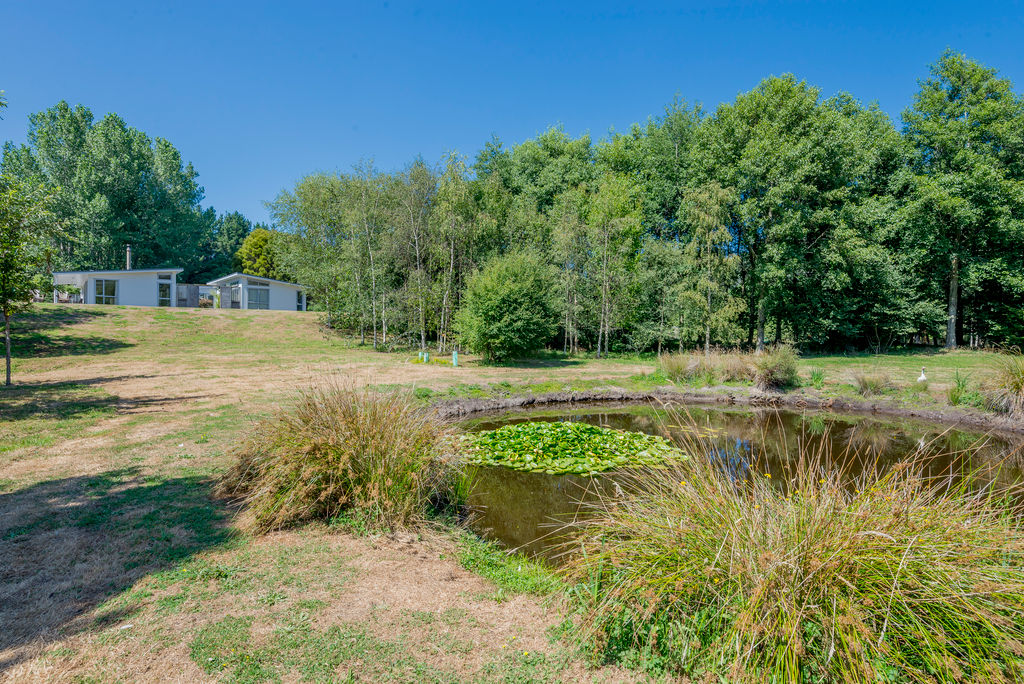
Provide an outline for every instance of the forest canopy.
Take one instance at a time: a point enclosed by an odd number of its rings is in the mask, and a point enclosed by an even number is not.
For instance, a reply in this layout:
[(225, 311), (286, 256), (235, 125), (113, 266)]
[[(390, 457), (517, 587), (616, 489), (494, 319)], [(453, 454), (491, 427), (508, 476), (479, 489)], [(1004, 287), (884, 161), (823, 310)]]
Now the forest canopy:
[(886, 114), (843, 93), (831, 97), (790, 75), (772, 77), (710, 113), (677, 99), (659, 116), (598, 141), (554, 128), (511, 148), (491, 139), (470, 164), (452, 154), (435, 169), (419, 158), (395, 174), (362, 164), (350, 173), (311, 173), (269, 204), (274, 221), (288, 235), (277, 241), (278, 261), (308, 287), (332, 326), (357, 331), (375, 345), (436, 342), (442, 353), (457, 343), (454, 326), (471, 275), (501, 255), (529, 251), (556, 274), (558, 328), (547, 344), (568, 351), (644, 350), (711, 345), (758, 347), (779, 340), (814, 349), (881, 348), (913, 342), (1018, 345), (1024, 342), (1024, 99), (995, 70), (948, 51), (931, 68), (898, 129)]

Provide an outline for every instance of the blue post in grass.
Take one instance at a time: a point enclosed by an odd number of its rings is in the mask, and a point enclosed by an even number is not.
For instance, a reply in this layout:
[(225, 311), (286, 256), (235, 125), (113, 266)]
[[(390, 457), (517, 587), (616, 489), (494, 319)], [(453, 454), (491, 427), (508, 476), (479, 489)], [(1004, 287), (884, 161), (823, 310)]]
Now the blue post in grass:
[(428, 363), (430, 357), (429, 352), (424, 351), (423, 354), (423, 361), (424, 363)]
[(453, 367), (457, 367), (458, 365), (458, 354), (457, 350), (453, 350), (452, 355), (452, 363)]

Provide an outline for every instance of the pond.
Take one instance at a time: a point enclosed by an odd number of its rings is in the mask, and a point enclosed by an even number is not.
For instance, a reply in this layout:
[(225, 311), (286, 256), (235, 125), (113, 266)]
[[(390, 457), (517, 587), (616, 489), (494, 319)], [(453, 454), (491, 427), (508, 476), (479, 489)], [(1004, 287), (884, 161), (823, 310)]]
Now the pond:
[[(1022, 440), (962, 431), (911, 420), (896, 420), (818, 412), (741, 408), (678, 407), (675, 415), (651, 406), (601, 404), (554, 410), (519, 411), (468, 420), (462, 425), (469, 431), (491, 430), (505, 425), (530, 421), (579, 421), (612, 428), (668, 436), (700, 447), (703, 457), (718, 460), (733, 476), (744, 479), (752, 472), (772, 473), (773, 481), (786, 482), (801, 453), (817, 455), (828, 468), (844, 468), (853, 481), (869, 462), (884, 467), (918, 453), (931, 457), (930, 473), (958, 472), (966, 459), (989, 480), (1010, 483), (1022, 479)], [(523, 472), (497, 466), (475, 468), (469, 503), (474, 513), (473, 526), (478, 532), (511, 548), (552, 561), (559, 545), (558, 530), (585, 505), (615, 487), (614, 474), (594, 477)]]

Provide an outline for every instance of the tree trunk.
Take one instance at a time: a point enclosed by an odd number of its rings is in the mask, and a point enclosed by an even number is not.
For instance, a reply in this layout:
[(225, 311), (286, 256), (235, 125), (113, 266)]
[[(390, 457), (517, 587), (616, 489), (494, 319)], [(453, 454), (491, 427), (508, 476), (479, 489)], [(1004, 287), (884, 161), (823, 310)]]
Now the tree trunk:
[(762, 299), (758, 304), (757, 313), (757, 340), (755, 353), (760, 354), (764, 352), (765, 346), (765, 320), (764, 303)]
[(10, 315), (6, 312), (2, 315), (4, 316), (5, 330), (5, 347), (6, 369), (6, 375), (5, 386), (11, 386), (11, 349), (10, 326)]
[(711, 309), (712, 301), (710, 284), (707, 289), (707, 316), (705, 328), (705, 337), (704, 350), (706, 359), (710, 357), (711, 320)]
[(953, 256), (952, 261), (949, 288), (948, 310), (947, 315), (947, 327), (945, 348), (949, 350), (956, 349), (957, 345), (956, 339), (958, 304), (959, 276), (959, 261), (957, 256)]

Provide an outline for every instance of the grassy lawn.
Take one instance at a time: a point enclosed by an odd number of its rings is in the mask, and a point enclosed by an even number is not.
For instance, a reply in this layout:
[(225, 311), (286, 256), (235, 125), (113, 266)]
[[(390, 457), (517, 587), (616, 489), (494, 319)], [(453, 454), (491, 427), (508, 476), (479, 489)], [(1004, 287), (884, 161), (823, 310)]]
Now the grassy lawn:
[[(491, 367), (463, 354), (458, 369), (447, 363), (414, 364), (415, 352), (378, 353), (347, 338), (323, 333), (312, 313), (41, 305), (14, 320), (14, 388), (0, 390), (0, 595), (0, 680), (132, 681), (178, 679), (192, 681), (348, 680), (353, 681), (622, 681), (628, 674), (612, 668), (589, 669), (558, 639), (564, 617), (544, 595), (553, 591), (550, 576), (528, 564), (512, 562), (477, 540), (444, 530), (415, 540), (366, 536), (316, 525), (257, 538), (241, 535), (233, 524), (234, 510), (210, 491), (252, 422), (290, 400), (297, 389), (328, 378), (360, 385), (413, 387), (424, 400), (615, 386), (642, 389), (664, 384), (653, 355), (571, 359), (552, 353), (528, 364)], [(939, 404), (957, 368), (980, 383), (992, 362), (988, 353), (926, 353), (802, 358), (801, 375), (823, 367), (826, 392), (849, 392), (855, 371), (886, 372), (899, 384), (911, 385), (924, 365), (932, 383), (922, 401)]]

